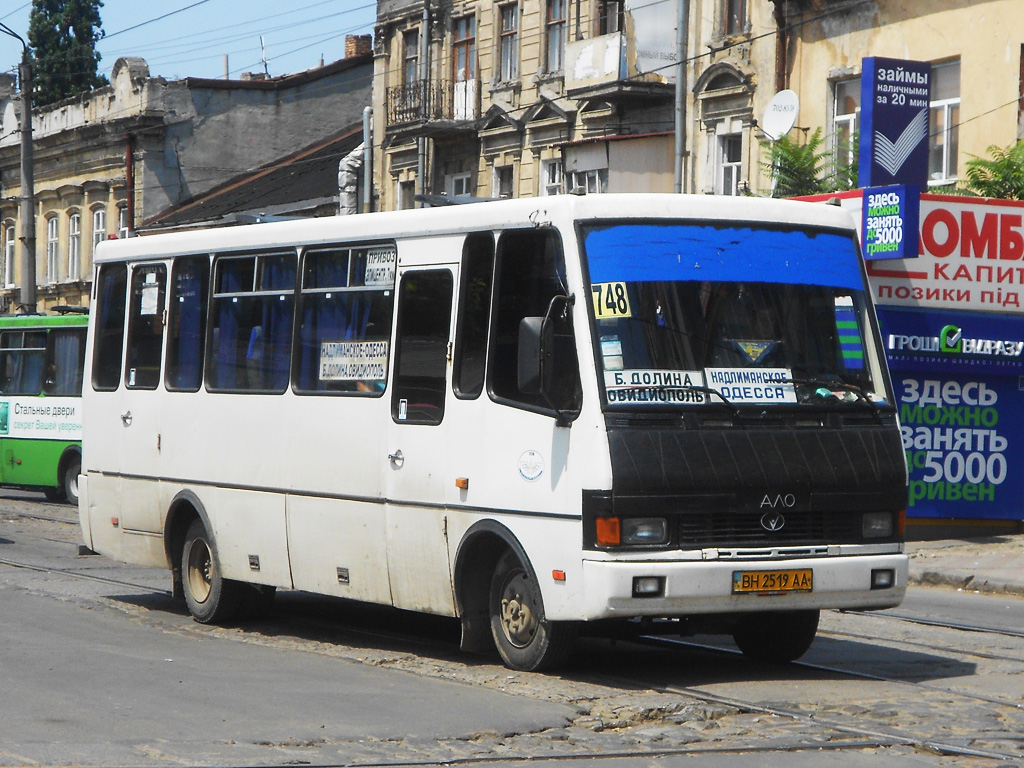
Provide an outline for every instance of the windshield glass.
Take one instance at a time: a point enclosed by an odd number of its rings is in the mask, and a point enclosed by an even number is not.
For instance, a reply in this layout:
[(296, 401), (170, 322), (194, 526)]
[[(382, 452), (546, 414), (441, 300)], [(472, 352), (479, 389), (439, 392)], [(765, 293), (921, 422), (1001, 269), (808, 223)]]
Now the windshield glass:
[(611, 407), (658, 406), (715, 403), (861, 406), (887, 402), (886, 386), (874, 342), (855, 242), (848, 234), (703, 223), (591, 224), (581, 229), (591, 282), (591, 296), (600, 344), (599, 357), (607, 401)]

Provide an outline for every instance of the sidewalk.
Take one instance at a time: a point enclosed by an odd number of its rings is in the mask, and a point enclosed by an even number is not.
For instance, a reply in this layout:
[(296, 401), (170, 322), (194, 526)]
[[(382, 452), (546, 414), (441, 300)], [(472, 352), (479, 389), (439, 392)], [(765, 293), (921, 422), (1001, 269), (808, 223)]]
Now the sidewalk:
[(910, 558), (910, 584), (947, 586), (986, 593), (1024, 595), (1024, 533), (963, 539), (950, 539), (930, 541), (907, 541), (906, 551)]

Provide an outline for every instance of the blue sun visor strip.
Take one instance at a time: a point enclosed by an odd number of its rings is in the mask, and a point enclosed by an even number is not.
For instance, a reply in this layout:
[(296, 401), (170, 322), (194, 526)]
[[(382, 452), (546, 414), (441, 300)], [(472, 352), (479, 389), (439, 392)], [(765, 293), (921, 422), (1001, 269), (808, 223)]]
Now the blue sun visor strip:
[(616, 224), (584, 229), (584, 243), (592, 283), (658, 281), (732, 281), (814, 285), (857, 290), (864, 289), (857, 250), (851, 237), (834, 233), (693, 224)]

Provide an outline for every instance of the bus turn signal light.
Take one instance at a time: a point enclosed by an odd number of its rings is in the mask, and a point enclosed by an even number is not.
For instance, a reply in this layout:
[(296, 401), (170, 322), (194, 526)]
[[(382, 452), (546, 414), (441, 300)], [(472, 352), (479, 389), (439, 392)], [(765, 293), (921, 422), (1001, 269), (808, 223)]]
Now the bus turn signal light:
[(621, 530), (620, 519), (617, 517), (598, 517), (596, 520), (596, 538), (598, 546), (619, 546), (621, 542)]
[(468, 490), (469, 484), (469, 479), (465, 477), (460, 477), (455, 479), (455, 486), (462, 490)]

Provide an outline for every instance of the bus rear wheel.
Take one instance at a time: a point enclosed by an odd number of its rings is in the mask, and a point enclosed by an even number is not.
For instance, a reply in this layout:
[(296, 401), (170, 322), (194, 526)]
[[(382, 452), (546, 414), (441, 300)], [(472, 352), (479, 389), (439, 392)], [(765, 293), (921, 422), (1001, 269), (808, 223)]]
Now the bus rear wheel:
[(816, 635), (820, 614), (819, 610), (787, 611), (743, 614), (733, 631), (734, 641), (744, 656), (757, 661), (772, 663), (782, 663), (794, 661), (804, 655), (811, 645)]
[(213, 540), (201, 520), (196, 519), (188, 528), (182, 553), (182, 574), (183, 590), (188, 608), (195, 621), (206, 624), (230, 621), (237, 613), (242, 597), (241, 584), (221, 577), (221, 568)]
[(489, 601), (490, 623), (495, 645), (506, 666), (516, 670), (533, 671), (551, 669), (563, 663), (571, 652), (575, 638), (575, 626), (565, 622), (552, 622), (542, 619), (544, 613), (539, 585), (513, 552), (507, 550), (499, 560), (493, 573)]

